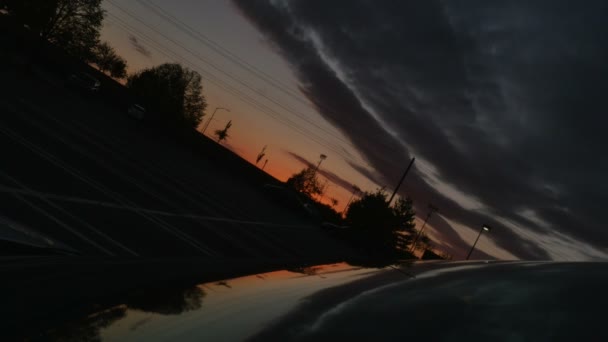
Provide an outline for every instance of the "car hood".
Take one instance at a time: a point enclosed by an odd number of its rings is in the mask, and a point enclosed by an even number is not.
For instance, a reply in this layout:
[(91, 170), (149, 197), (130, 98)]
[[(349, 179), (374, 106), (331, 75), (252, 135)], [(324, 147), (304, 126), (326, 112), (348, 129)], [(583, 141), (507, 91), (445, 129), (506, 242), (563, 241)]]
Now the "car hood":
[(428, 262), (424, 263), (406, 263), (380, 268), (369, 268), (342, 263), (285, 270), (202, 284), (170, 292), (140, 291), (120, 305), (102, 310), (79, 321), (49, 333), (51, 338), (79, 340), (94, 337), (102, 340), (157, 341), (243, 340), (266, 341), (282, 340), (313, 341), (333, 339), (376, 340), (419, 338), (434, 340), (519, 340), (550, 341), (574, 338), (590, 338), (603, 341), (608, 335), (603, 328), (603, 313), (608, 303), (608, 263), (492, 262)]

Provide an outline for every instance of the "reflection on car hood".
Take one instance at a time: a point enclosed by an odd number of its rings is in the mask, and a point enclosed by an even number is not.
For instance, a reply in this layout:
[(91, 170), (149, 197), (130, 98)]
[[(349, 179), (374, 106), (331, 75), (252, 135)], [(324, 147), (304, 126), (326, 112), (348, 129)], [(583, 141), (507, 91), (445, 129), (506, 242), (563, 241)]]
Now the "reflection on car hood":
[(604, 263), (474, 262), (468, 263), (433, 262), (408, 264), (375, 269), (336, 264), (286, 270), (203, 284), (171, 293), (151, 293), (136, 295), (123, 305), (103, 310), (63, 329), (55, 330), (50, 337), (75, 339), (98, 337), (104, 340), (154, 341), (249, 340), (262, 341), (313, 341), (334, 339), (375, 340), (422, 338), (429, 340), (512, 340), (551, 341), (575, 338), (606, 340), (607, 335), (603, 329), (603, 312), (608, 302), (608, 264)]

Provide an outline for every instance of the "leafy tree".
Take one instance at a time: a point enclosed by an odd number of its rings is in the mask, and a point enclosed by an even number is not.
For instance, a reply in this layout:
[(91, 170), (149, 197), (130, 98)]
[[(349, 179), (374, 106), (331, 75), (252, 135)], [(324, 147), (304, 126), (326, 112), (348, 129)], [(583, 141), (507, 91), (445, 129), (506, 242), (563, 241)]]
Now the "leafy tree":
[(63, 48), (70, 54), (89, 61), (92, 56), (92, 50), (98, 44), (104, 13), (101, 7), (101, 0), (0, 0), (0, 7), (5, 7), (9, 14), (28, 27), (42, 38)]
[(348, 225), (352, 227), (359, 244), (370, 252), (384, 256), (399, 257), (409, 256), (407, 250), (408, 235), (414, 231), (415, 226), (414, 221), (415, 217), (415, 213), (412, 206), (412, 201), (408, 198), (404, 199), (400, 198), (392, 207), (388, 204), (386, 192), (380, 189), (375, 192), (365, 192), (362, 197), (353, 201), (348, 208), (345, 219)]
[(396, 237), (396, 244), (399, 249), (407, 249), (407, 247), (411, 242), (411, 240), (415, 234), (415, 220), (416, 214), (413, 208), (413, 202), (410, 197), (403, 198), (399, 197), (396, 201), (392, 208), (396, 219), (399, 224), (398, 231)]
[(106, 42), (102, 42), (95, 46), (92, 52), (93, 53), (92, 62), (94, 62), (102, 72), (108, 72), (112, 77), (119, 78), (123, 78), (127, 76), (126, 67), (127, 65), (125, 60), (122, 57), (118, 56), (114, 49)]
[(202, 92), (201, 76), (196, 72), (177, 64), (167, 63), (158, 66), (143, 70), (128, 77), (127, 84), (133, 94), (149, 107), (154, 109), (157, 116), (158, 121), (192, 127), (196, 128), (202, 120), (207, 104)]
[(287, 180), (286, 184), (290, 187), (297, 191), (305, 194), (309, 196), (316, 195), (320, 195), (322, 192), (322, 187), (316, 175), (316, 171), (314, 168), (308, 167), (293, 175)]
[(113, 61), (113, 62), (110, 67), (109, 72), (112, 77), (119, 79), (124, 79), (127, 75), (127, 62), (122, 57), (118, 56), (117, 55), (117, 59)]
[(418, 242), (417, 244), (423, 251), (432, 250), (433, 248), (432, 241), (428, 236), (428, 235), (423, 233), (420, 237)]
[(344, 223), (343, 220), (342, 215), (335, 210), (335, 208), (327, 204), (315, 201), (315, 205), (322, 221), (336, 224), (341, 225)]
[(59, 341), (101, 341), (100, 331), (110, 326), (116, 322), (126, 317), (128, 307), (123, 305), (122, 305), (109, 308), (88, 316), (81, 321), (77, 321), (69, 324), (62, 328), (50, 330), (49, 332), (37, 337), (39, 339)]
[(224, 140), (225, 140), (229, 137), (228, 130), (231, 128), (232, 124), (231, 120), (230, 120), (223, 129), (215, 131), (215, 134), (218, 138), (217, 142), (219, 143)]

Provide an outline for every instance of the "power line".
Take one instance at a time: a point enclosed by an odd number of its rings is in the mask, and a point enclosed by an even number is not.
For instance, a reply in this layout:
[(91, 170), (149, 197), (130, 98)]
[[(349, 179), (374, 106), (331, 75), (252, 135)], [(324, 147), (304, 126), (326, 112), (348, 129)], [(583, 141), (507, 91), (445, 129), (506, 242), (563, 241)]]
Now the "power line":
[[(299, 102), (316, 110), (316, 108), (311, 105), (310, 101), (302, 98), (299, 90), (294, 90), (280, 81), (242, 59), (219, 44), (174, 16), (155, 3), (149, 0), (136, 0), (141, 4), (162, 18), (170, 22), (181, 31), (187, 34), (191, 37), (197, 40), (244, 69), (255, 75), (281, 91), (287, 94)], [(337, 111), (324, 105), (315, 102), (315, 106), (329, 113), (335, 115)], [(357, 128), (359, 134), (363, 131)]]
[[(293, 89), (288, 85), (270, 75), (262, 70), (242, 59), (218, 43), (203, 34), (162, 8), (162, 7), (149, 0), (136, 0), (142, 5), (148, 8), (167, 20), (180, 25), (199, 37), (193, 37), (212, 49), (221, 55), (230, 60), (244, 69), (254, 74), (263, 79), (281, 91), (301, 101), (301, 100), (298, 96), (299, 91)], [(304, 104), (309, 105), (309, 102), (303, 101)]]
[[(137, 0), (137, 2), (161, 18), (170, 23), (182, 32), (194, 39), (199, 41), (227, 59), (283, 92), (287, 94), (299, 102), (304, 104), (314, 110), (321, 109), (336, 116), (337, 111), (319, 103), (315, 103), (316, 108), (312, 107), (310, 101), (300, 98), (298, 90), (292, 90), (289, 86), (285, 84), (234, 54), (224, 47), (182, 21), (153, 2), (149, 0)], [(248, 87), (261, 96), (287, 110), (306, 121), (308, 121), (300, 116), (307, 116), (288, 107), (283, 106), (255, 89)], [(353, 148), (358, 149), (350, 141), (333, 136)], [(358, 134), (369, 135), (364, 129), (354, 127)], [(383, 141), (378, 141), (392, 152), (393, 148)], [(309, 122), (329, 134), (333, 134), (313, 123)], [(333, 127), (336, 132), (341, 133)]]
[[(298, 124), (284, 117), (279, 113), (264, 105), (233, 87), (218, 79), (213, 82), (213, 75), (205, 71), (208, 76), (207, 78), (221, 88), (236, 96), (244, 102), (250, 104), (263, 113), (288, 126), (304, 136), (329, 149), (343, 158), (348, 161), (354, 161), (351, 157), (345, 156), (342, 151), (348, 152), (339, 144), (334, 144), (313, 133), (298, 126)], [(196, 58), (220, 72), (239, 84), (265, 99), (295, 115), (299, 118), (329, 135), (332, 138), (344, 142), (357, 150), (357, 147), (350, 142), (334, 135), (326, 129), (313, 122), (304, 115), (281, 103), (267, 96), (243, 81), (238, 79), (233, 75), (223, 70), (222, 69), (173, 39), (165, 35), (149, 25), (129, 11), (118, 5), (113, 0), (107, 0), (114, 6), (152, 31), (186, 51)], [(270, 82), (269, 79), (280, 83), (279, 81), (248, 63), (194, 29), (153, 3), (147, 4), (139, 0), (138, 2), (162, 18), (170, 22), (181, 31), (201, 42), (207, 46), (213, 46), (214, 51), (218, 52), (223, 56), (268, 82)], [(362, 162), (367, 165), (367, 162), (357, 157), (358, 163)], [(388, 147), (388, 144), (380, 140), (378, 141), (382, 144)], [(268, 114), (269, 110), (276, 115)], [(319, 106), (319, 108), (327, 110), (326, 108)], [(277, 88), (283, 89), (286, 87), (279, 87)], [(277, 87), (276, 82), (273, 86)], [(310, 136), (314, 135), (317, 139)]]
[[(267, 115), (279, 122), (291, 128), (305, 137), (315, 142), (321, 146), (329, 149), (343, 158), (348, 161), (355, 162), (362, 162), (366, 164), (364, 160), (356, 161), (349, 157), (344, 155), (338, 148), (342, 148), (338, 145), (334, 146), (320, 136), (301, 127), (296, 123), (289, 119), (284, 117), (279, 113), (264, 105), (221, 80), (206, 71), (184, 57), (178, 56), (162, 44), (127, 23), (119, 17), (112, 13), (109, 13), (117, 22), (122, 28), (132, 34), (138, 35), (142, 39), (155, 46), (154, 48), (171, 60), (178, 60), (194, 69), (199, 71), (204, 75), (207, 80), (223, 90), (233, 95), (242, 101), (253, 106), (262, 113)], [(174, 56), (171, 56), (165, 51), (169, 51)], [(272, 112), (273, 114), (267, 113)]]
[(152, 31), (178, 46), (180, 47), (202, 62), (236, 82), (261, 97), (271, 102), (281, 108), (295, 115), (304, 121), (312, 125), (336, 139), (341, 141), (354, 148), (356, 148), (350, 141), (334, 135), (334, 133), (321, 126), (308, 118), (305, 114), (298, 112), (274, 99), (269, 97), (254, 87), (211, 62), (182, 44), (169, 37), (148, 24), (131, 12), (118, 5), (112, 0), (107, 1)]

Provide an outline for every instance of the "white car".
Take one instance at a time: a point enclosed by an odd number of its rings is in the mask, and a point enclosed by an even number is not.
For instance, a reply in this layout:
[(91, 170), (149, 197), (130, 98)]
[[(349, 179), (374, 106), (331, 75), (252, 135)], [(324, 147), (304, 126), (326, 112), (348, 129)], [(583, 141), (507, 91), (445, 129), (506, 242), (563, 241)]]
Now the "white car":
[(142, 121), (145, 117), (146, 112), (145, 108), (140, 105), (136, 104), (134, 104), (129, 107), (128, 111), (128, 115), (137, 120)]

